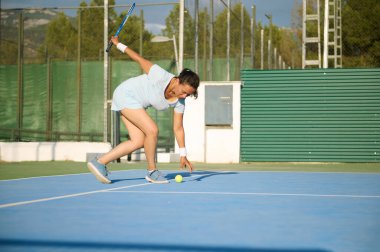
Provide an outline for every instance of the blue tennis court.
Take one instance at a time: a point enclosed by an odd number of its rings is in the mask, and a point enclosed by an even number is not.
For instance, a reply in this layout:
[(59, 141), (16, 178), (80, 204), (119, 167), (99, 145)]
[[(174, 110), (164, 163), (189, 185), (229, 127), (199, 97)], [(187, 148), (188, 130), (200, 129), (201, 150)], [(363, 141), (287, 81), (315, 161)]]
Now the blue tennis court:
[[(191, 174), (183, 171), (164, 171), (171, 180), (170, 184), (160, 185), (147, 183), (144, 178), (145, 170), (114, 171), (111, 175), (114, 184), (106, 185), (98, 183), (90, 173), (74, 175), (54, 176), (0, 181), (0, 251), (7, 251), (216, 251), (319, 252), (380, 251), (380, 174), (358, 173), (286, 172), (197, 171)], [(174, 176), (181, 173), (184, 177), (184, 183), (175, 183)]]

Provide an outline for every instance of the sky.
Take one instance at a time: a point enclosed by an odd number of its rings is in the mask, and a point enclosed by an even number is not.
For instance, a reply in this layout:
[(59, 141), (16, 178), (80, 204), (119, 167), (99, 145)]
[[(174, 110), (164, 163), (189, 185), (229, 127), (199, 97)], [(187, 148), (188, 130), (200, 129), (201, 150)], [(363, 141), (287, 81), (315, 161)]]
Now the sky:
[[(295, 2), (301, 3), (301, 0), (231, 0), (231, 3), (237, 3), (242, 1), (249, 13), (252, 13), (251, 8), (254, 3), (256, 7), (256, 18), (257, 22), (261, 21), (264, 25), (268, 24), (268, 20), (265, 16), (265, 14), (271, 14), (273, 18), (273, 23), (280, 27), (291, 27), (291, 13)], [(144, 17), (146, 21), (146, 28), (153, 33), (158, 34), (165, 24), (165, 18), (173, 7), (173, 5), (165, 5), (161, 6), (149, 6), (141, 7), (137, 6), (134, 11), (136, 14), (140, 15), (140, 9), (144, 9)], [(54, 7), (73, 7), (78, 6), (83, 0), (1, 0), (1, 8), (7, 8)], [(179, 3), (175, 0), (135, 0), (136, 4), (159, 3)], [(216, 12), (224, 7), (224, 6), (221, 0), (214, 0), (214, 8)], [(194, 8), (194, 0), (185, 0), (185, 4), (192, 14)], [(116, 0), (116, 5), (127, 5), (131, 4), (133, 0)], [(200, 8), (209, 7), (210, 0), (199, 0)], [(74, 15), (76, 10), (67, 11), (67, 15)], [(115, 10), (118, 12), (124, 11), (126, 7)], [(91, 0), (85, 0), (88, 4)], [(227, 0), (223, 1), (227, 4)]]

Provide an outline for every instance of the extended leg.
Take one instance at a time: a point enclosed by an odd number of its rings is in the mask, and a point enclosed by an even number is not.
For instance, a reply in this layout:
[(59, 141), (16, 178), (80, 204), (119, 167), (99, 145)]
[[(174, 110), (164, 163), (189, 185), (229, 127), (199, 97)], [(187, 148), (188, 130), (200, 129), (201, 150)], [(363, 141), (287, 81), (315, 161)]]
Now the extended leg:
[(138, 110), (130, 109), (123, 109), (121, 112), (124, 117), (136, 127), (144, 134), (144, 139), (143, 144), (148, 165), (148, 170), (152, 170), (156, 169), (155, 158), (155, 154), (157, 142), (158, 134), (158, 128), (156, 124), (147, 113), (144, 109), (136, 109)]
[(127, 129), (130, 137), (130, 140), (121, 143), (109, 152), (99, 158), (99, 162), (105, 165), (112, 161), (122, 157), (129, 154), (138, 149), (143, 147), (144, 146), (144, 142), (145, 134), (125, 117), (122, 113), (121, 118)]

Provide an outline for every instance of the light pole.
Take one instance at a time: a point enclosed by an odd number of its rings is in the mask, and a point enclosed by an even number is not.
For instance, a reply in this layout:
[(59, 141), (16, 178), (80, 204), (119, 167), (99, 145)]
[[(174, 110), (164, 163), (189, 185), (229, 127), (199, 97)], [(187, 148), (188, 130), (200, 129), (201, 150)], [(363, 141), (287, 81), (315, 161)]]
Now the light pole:
[(175, 59), (177, 71), (178, 75), (180, 72), (180, 71), (178, 63), (178, 55), (176, 41), (175, 35), (171, 38), (163, 36), (156, 36), (151, 39), (151, 42), (155, 43), (166, 42), (173, 41), (173, 45), (174, 49)]

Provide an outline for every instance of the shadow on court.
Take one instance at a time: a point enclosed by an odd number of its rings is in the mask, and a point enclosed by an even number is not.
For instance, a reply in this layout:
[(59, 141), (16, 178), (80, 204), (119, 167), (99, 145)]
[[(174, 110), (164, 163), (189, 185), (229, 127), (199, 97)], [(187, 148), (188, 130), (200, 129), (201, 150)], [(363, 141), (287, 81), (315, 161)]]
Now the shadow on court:
[(174, 179), (176, 175), (181, 175), (183, 178), (190, 177), (194, 176), (194, 179), (188, 181), (202, 181), (202, 180), (213, 176), (226, 175), (239, 174), (236, 172), (222, 172), (204, 171), (196, 171), (192, 173), (187, 172), (171, 173), (170, 173), (165, 176), (166, 179)]
[[(188, 171), (185, 171), (181, 172), (169, 173), (165, 175), (165, 178), (169, 180), (174, 179), (176, 175), (180, 175), (184, 178), (189, 177), (193, 177), (195, 178), (188, 181), (202, 181), (202, 180), (213, 176), (226, 175), (237, 174), (237, 172), (223, 172), (203, 171), (196, 171), (192, 173), (186, 172)], [(143, 177), (138, 177), (136, 178), (127, 178), (115, 179), (111, 179), (112, 183), (116, 183), (126, 181), (132, 181), (145, 180), (145, 178)]]
[(145, 180), (145, 178), (143, 177), (139, 177), (141, 178), (134, 178), (118, 179), (111, 179), (112, 183), (116, 183), (126, 181), (134, 181), (141, 180)]
[(133, 243), (117, 243), (95, 242), (53, 241), (10, 239), (0, 239), (0, 250), (5, 251), (16, 249), (21, 252), (25, 247), (25, 251), (38, 251), (39, 249), (53, 251), (57, 250), (84, 251), (101, 250), (110, 251), (114, 250), (131, 251), (198, 251), (213, 252), (211, 251), (226, 252), (299, 252), (331, 252), (331, 251), (320, 249), (281, 249), (261, 248), (239, 247), (208, 246), (196, 245), (147, 244)]

